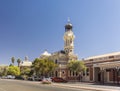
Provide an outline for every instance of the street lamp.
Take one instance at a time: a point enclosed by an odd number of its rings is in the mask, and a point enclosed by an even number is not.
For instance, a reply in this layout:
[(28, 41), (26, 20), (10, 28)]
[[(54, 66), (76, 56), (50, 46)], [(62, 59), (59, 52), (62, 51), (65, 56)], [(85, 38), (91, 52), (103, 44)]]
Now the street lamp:
[(60, 72), (60, 78), (61, 76), (61, 64), (59, 64)]

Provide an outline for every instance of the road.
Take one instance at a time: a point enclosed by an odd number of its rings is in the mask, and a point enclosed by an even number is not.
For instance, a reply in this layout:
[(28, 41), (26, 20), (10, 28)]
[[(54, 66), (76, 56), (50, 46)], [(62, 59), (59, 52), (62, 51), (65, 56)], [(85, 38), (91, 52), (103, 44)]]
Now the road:
[(58, 86), (41, 84), (40, 82), (25, 81), (13, 80), (0, 79), (0, 91), (91, 91), (89, 90), (80, 89), (74, 88), (62, 87)]

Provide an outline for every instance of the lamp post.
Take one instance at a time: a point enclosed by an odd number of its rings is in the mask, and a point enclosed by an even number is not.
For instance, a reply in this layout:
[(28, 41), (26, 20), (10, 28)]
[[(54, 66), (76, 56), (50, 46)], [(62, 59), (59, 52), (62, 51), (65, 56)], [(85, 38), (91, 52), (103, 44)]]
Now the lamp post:
[(59, 64), (60, 72), (60, 78), (61, 76), (61, 64)]

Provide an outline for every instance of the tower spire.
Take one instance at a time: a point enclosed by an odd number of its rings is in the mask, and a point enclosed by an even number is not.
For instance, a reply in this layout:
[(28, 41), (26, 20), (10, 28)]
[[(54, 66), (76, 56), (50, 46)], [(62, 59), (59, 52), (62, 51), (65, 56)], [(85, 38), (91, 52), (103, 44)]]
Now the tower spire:
[(70, 18), (68, 16), (68, 20), (66, 25), (65, 26), (65, 31), (72, 31), (72, 24), (70, 22)]
[(70, 23), (70, 17), (68, 17), (68, 23)]

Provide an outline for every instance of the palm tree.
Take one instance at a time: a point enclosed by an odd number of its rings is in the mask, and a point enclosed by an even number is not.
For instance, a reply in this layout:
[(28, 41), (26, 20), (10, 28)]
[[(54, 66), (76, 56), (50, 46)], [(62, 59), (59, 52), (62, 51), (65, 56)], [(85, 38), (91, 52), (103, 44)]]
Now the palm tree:
[(19, 59), (17, 59), (18, 67), (20, 67), (21, 60)]
[(14, 65), (15, 59), (13, 56), (11, 59), (12, 64)]

